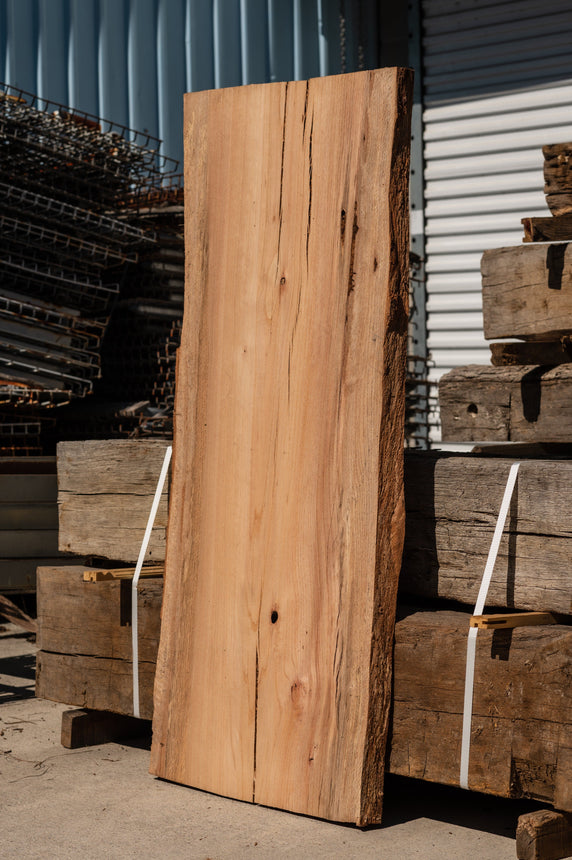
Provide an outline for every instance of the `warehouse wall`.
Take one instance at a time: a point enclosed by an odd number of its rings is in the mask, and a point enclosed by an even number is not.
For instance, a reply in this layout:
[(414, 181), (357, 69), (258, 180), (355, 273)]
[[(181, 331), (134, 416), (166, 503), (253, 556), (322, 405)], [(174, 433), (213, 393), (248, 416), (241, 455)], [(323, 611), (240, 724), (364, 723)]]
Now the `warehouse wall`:
[(187, 91), (270, 81), (298, 79), (378, 66), (378, 40), (379, 12), (374, 0), (207, 0), (0, 0), (0, 80), (14, 87), (148, 133), (163, 140), (163, 154), (180, 160), (182, 156), (182, 94)]
[[(490, 349), (483, 336), (480, 261), (485, 249), (521, 244), (523, 216), (549, 215), (543, 192), (543, 144), (572, 140), (572, 8), (567, 0), (506, 0), (497, 3), (490, 0), (422, 0), (424, 187), (425, 258), (427, 277), (427, 339), (431, 362), (430, 377), (435, 384), (445, 371), (464, 364), (490, 364)], [(432, 438), (436, 443), (440, 438), (436, 385), (432, 388)]]

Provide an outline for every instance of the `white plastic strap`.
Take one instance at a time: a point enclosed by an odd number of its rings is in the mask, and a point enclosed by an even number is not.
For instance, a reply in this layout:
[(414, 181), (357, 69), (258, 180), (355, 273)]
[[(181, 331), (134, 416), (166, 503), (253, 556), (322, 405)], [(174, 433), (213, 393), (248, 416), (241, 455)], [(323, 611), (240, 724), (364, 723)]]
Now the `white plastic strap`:
[(138, 624), (137, 607), (137, 587), (148, 546), (168, 471), (172, 453), (172, 446), (168, 446), (165, 453), (162, 469), (159, 478), (141, 547), (132, 582), (132, 658), (133, 680), (133, 712), (135, 717), (140, 718), (139, 684)]
[[(468, 789), (468, 776), (470, 748), (476, 645), (478, 628), (472, 626), (468, 633), (465, 684), (460, 773), (460, 787)], [(486, 564), (473, 615), (482, 615), (503, 531), (519, 469), (521, 463), (514, 463), (511, 467)]]

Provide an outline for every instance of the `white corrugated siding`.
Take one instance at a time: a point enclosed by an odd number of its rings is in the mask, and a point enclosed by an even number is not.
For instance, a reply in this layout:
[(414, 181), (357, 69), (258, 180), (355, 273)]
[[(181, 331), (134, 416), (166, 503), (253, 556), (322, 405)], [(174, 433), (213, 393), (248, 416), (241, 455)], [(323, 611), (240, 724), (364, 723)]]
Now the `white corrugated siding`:
[[(522, 242), (521, 217), (550, 214), (543, 193), (543, 144), (572, 140), (572, 7), (567, 0), (514, 0), (498, 3), (487, 0), (423, 0), (424, 105), (425, 211), (428, 346), (432, 363), (430, 378), (435, 381), (450, 368), (471, 363), (489, 364), (491, 354), (482, 332), (480, 260), (483, 250)], [(438, 415), (432, 415), (432, 441), (439, 440)]]
[(164, 155), (182, 160), (182, 99), (184, 92), (227, 86), (303, 78), (373, 67), (378, 64), (378, 11), (374, 2), (344, 3), (343, 35), (340, 39), (340, 0), (0, 0), (0, 81), (53, 102), (63, 104), (162, 139)]

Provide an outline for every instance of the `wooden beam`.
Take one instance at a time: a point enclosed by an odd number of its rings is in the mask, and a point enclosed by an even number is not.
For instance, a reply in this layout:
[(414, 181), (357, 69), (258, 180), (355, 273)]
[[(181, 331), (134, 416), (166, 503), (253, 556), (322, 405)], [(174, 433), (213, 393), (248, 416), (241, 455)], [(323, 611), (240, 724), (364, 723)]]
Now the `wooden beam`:
[[(572, 717), (572, 694), (569, 677), (572, 654), (572, 627), (561, 624), (479, 632), (476, 642), (475, 678), (469, 764), (469, 789), (506, 797), (540, 799), (566, 811), (572, 811), (572, 759), (569, 728)], [(467, 641), (469, 613), (413, 611), (396, 624), (394, 691), (390, 770), (394, 773), (452, 785), (459, 785)]]
[(556, 215), (545, 217), (528, 217), (521, 220), (524, 230), (524, 242), (534, 242), (541, 241), (545, 242), (564, 241), (572, 241), (572, 212), (564, 215)]
[(523, 442), (568, 443), (572, 441), (572, 367), (569, 363), (552, 368), (540, 366), (496, 367), (471, 365), (454, 369), (442, 377), (439, 384), (439, 395), (443, 442)]
[[(59, 547), (61, 551), (133, 563), (137, 560), (165, 450), (169, 443), (163, 440), (90, 440), (82, 442), (60, 442), (57, 449), (59, 528)], [(158, 562), (164, 559), (167, 519), (168, 491), (166, 487), (161, 499), (146, 558)]]
[[(45, 651), (69, 655), (82, 654), (130, 661), (132, 653), (132, 636), (130, 624), (130, 582), (116, 579), (94, 583), (83, 582), (84, 565), (71, 567), (38, 568), (37, 585), (38, 627), (38, 646)], [(155, 661), (160, 631), (160, 609), (163, 590), (162, 579), (147, 578), (138, 585), (138, 601), (139, 654), (142, 662)], [(129, 614), (125, 614), (125, 602), (121, 596), (126, 586), (129, 597), (127, 604)], [(82, 701), (68, 701), (69, 704), (85, 705)], [(113, 708), (91, 706), (96, 709), (109, 710)]]
[(541, 340), (551, 340), (570, 333), (572, 329), (572, 243), (554, 244), (528, 244), (485, 251), (481, 263), (483, 310), (483, 326), (485, 338), (492, 339), (508, 337)]
[(490, 345), (491, 355), (491, 362), (494, 366), (521, 365), (555, 365), (572, 362), (572, 342), (570, 336), (563, 336), (558, 341), (540, 342), (524, 342), (494, 343)]
[(188, 94), (185, 98), (185, 161), (187, 274), (184, 323), (178, 365), (174, 460), (161, 644), (158, 663), (151, 771), (159, 776), (221, 794), (320, 817), (365, 824), (380, 820), (384, 750), (390, 699), (392, 631), (403, 534), (402, 482), (405, 354), (407, 323), (407, 190), (411, 75), (407, 70), (385, 69), (298, 82), (262, 85)]
[(516, 850), (518, 860), (561, 860), (572, 856), (572, 815), (554, 810), (543, 809), (521, 815), (518, 820), (516, 836)]
[[(435, 452), (410, 452), (405, 461), (406, 531), (400, 583), (400, 599), (418, 600), (447, 599), (474, 606), (476, 601), (509, 471), (514, 460), (505, 453), (502, 459)], [(572, 482), (572, 461), (522, 460), (519, 473), (487, 598), (487, 606), (534, 611), (542, 607), (548, 612), (572, 614), (572, 583), (570, 575), (570, 560), (572, 556), (572, 513), (567, 491)]]

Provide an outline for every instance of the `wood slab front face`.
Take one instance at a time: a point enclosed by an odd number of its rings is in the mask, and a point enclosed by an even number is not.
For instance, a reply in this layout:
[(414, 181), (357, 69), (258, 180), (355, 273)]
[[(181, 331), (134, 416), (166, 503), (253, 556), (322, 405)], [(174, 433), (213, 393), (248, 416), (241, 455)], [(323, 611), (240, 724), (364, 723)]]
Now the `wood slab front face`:
[(395, 601), (403, 537), (402, 483), (405, 351), (407, 325), (408, 177), (410, 73), (389, 69), (301, 82), (253, 86), (187, 95), (185, 104), (187, 281), (184, 328), (178, 363), (174, 461), (161, 640), (155, 692), (155, 718), (151, 770), (159, 776), (221, 794), (330, 819), (365, 823), (380, 820)]

